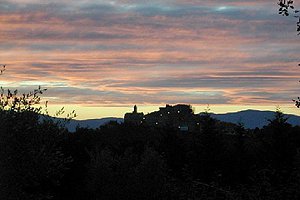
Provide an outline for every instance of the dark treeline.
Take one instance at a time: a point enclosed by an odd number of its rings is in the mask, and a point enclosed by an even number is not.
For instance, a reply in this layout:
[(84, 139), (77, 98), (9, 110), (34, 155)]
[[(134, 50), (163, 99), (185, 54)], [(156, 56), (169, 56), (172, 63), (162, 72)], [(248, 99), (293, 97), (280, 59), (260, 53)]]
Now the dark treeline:
[(212, 118), (207, 114), (202, 117), (201, 127), (198, 131), (186, 133), (166, 128), (158, 128), (143, 126), (136, 126), (112, 122), (95, 130), (84, 128), (78, 128), (75, 133), (70, 133), (57, 122), (46, 118), (41, 120), (38, 113), (30, 111), (19, 112), (1, 110), (0, 118), (0, 199), (11, 200), (30, 200), (49, 199), (60, 200), (133, 199), (239, 199), (243, 200), (262, 199), (299, 199), (300, 193), (300, 127), (293, 127), (287, 123), (283, 114), (278, 111), (269, 124), (261, 129), (249, 130), (244, 129), (242, 125), (235, 125), (222, 123)]

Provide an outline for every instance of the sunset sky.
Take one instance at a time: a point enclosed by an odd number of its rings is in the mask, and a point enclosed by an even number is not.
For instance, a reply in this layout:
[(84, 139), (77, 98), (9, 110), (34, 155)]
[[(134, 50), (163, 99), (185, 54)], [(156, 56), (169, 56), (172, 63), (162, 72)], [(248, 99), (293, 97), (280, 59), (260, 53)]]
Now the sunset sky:
[[(277, 0), (114, 0), (83, 0), (79, 1), (55, 0), (14, 0), (6, 1), (0, 0), (0, 64), (7, 64), (7, 69), (0, 79), (0, 86), (7, 88), (18, 88), (22, 93), (41, 86), (48, 89), (42, 99), (49, 100), (51, 109), (55, 110), (62, 106), (76, 110), (79, 119), (114, 116), (120, 117), (136, 103), (142, 111), (148, 112), (166, 104), (191, 103), (199, 112), (210, 103), (211, 110), (217, 112), (226, 112), (250, 108), (266, 110), (273, 110), (278, 106), (288, 113), (300, 114), (300, 110), (293, 106), (292, 99), (300, 95), (300, 76), (299, 59), (300, 45), (296, 30), (296, 19), (292, 17), (283, 17), (278, 14)], [(300, 1), (296, 0), (294, 5), (300, 9)]]

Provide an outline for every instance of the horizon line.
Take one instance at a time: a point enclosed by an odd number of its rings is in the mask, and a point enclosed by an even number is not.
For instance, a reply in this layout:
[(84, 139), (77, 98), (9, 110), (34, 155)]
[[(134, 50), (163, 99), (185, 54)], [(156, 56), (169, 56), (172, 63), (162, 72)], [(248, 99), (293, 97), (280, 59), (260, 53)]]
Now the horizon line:
[[(107, 106), (95, 106), (77, 105), (73, 105), (69, 104), (67, 105), (58, 104), (54, 105), (48, 105), (49, 115), (53, 117), (56, 111), (64, 107), (66, 112), (64, 113), (71, 113), (74, 109), (77, 116), (75, 119), (78, 120), (99, 119), (106, 118), (124, 118), (125, 113), (132, 113), (134, 105), (130, 106), (120, 106), (116, 107), (112, 106), (111, 107)], [(256, 106), (250, 105), (209, 105), (209, 113), (220, 114), (225, 114), (243, 111), (249, 110), (264, 111), (276, 111), (279, 107), (279, 110), (285, 114), (295, 115), (296, 116), (300, 116), (300, 109), (299, 109), (293, 105), (276, 105), (278, 106), (270, 105), (260, 105)], [(159, 110), (159, 107), (163, 107), (167, 104), (161, 105), (139, 105), (137, 104), (139, 112), (143, 112), (145, 114)], [(191, 105), (194, 113), (198, 113), (205, 112), (205, 109), (207, 109), (207, 105), (198, 105), (194, 106), (190, 104), (184, 104), (187, 105)], [(179, 105), (177, 104), (168, 104), (171, 105)]]

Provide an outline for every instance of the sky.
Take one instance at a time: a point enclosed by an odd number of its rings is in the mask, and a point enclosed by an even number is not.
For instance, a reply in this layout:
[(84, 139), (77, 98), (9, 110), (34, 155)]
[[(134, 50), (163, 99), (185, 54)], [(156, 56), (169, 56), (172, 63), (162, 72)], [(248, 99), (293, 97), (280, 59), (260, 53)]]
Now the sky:
[[(17, 88), (21, 93), (29, 91), (40, 86), (48, 89), (42, 98), (49, 101), (50, 109), (55, 110), (62, 106), (76, 110), (79, 119), (115, 116), (123, 116), (136, 103), (142, 112), (150, 112), (163, 105), (183, 103), (193, 105), (199, 113), (209, 104), (212, 111), (221, 113), (246, 109), (274, 110), (278, 106), (288, 113), (300, 114), (300, 109), (294, 108), (292, 100), (300, 95), (299, 40), (296, 30), (296, 19), (292, 17), (283, 17), (278, 14), (277, 0), (113, 0), (83, 0), (79, 1), (57, 0), (0, 0), (0, 64), (6, 64), (7, 69), (0, 79), (0, 86), (13, 89)], [(300, 8), (300, 2), (295, 0), (295, 6)]]

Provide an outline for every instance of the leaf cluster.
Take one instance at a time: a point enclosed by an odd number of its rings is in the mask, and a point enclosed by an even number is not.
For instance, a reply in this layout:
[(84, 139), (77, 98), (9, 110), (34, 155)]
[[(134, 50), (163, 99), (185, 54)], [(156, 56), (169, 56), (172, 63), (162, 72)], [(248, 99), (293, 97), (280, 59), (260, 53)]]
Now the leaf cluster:
[(23, 94), (19, 96), (18, 94), (18, 90), (16, 90), (12, 91), (8, 89), (6, 90), (2, 87), (0, 87), (0, 110), (9, 110), (18, 112), (25, 111), (39, 111), (40, 108), (34, 108), (33, 106), (40, 103), (41, 99), (40, 95), (44, 93), (47, 89), (43, 89), (39, 86), (38, 88), (28, 93), (23, 93)]
[(297, 97), (297, 99), (293, 99), (294, 102), (296, 107), (299, 108), (300, 108), (300, 97)]
[(298, 35), (300, 35), (300, 16), (298, 14), (300, 11), (296, 9), (295, 8), (293, 5), (294, 1), (292, 0), (279, 0), (278, 4), (279, 6), (279, 8), (278, 13), (283, 16), (290, 16), (290, 13), (293, 13), (295, 18), (299, 19), (298, 20), (297, 24), (296, 22), (297, 28)]
[(293, 3), (295, 3), (291, 0), (279, 0), (278, 5), (280, 6), (279, 10), (279, 14), (284, 15), (282, 16), (287, 16), (291, 15), (289, 13), (289, 9), (293, 9), (292, 10), (294, 9)]

